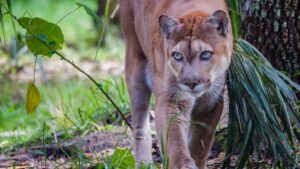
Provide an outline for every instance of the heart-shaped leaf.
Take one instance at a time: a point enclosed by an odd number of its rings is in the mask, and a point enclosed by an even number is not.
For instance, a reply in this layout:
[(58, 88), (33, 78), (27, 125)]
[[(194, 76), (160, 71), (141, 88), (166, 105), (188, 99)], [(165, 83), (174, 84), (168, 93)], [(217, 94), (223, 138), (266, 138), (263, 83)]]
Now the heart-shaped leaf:
[(18, 19), (19, 22), (21, 26), (27, 30), (26, 35), (26, 43), (30, 51), (35, 55), (42, 55), (50, 57), (54, 54), (54, 51), (61, 49), (64, 41), (64, 38), (62, 32), (60, 28), (57, 24), (51, 23), (40, 18), (35, 18), (23, 17)]

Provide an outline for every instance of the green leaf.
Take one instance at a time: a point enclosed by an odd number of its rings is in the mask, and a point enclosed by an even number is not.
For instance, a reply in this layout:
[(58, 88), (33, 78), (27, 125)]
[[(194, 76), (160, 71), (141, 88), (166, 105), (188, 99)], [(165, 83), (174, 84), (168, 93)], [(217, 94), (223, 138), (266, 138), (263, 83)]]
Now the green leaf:
[(130, 149), (126, 148), (116, 148), (114, 153), (112, 157), (111, 165), (116, 169), (133, 169), (135, 165), (134, 157)]
[(105, 8), (105, 16), (107, 16), (108, 18), (110, 6), (110, 0), (107, 0)]
[[(3, 41), (6, 42), (6, 32), (4, 23), (3, 16), (4, 15), (2, 7), (3, 3), (1, 1), (0, 4), (0, 21), (2, 32), (3, 37)], [(0, 42), (2, 42), (2, 39), (0, 39)]]
[(243, 168), (246, 161), (249, 153), (250, 141), (251, 140), (250, 136), (252, 135), (253, 129), (253, 128), (251, 120), (247, 126), (246, 137), (244, 139), (244, 143), (245, 143), (241, 149), (241, 151), (239, 159), (237, 162), (237, 168)]
[(106, 169), (106, 167), (104, 163), (100, 163), (100, 165), (99, 163), (97, 168), (100, 169)]
[(41, 102), (41, 98), (40, 93), (38, 89), (35, 85), (34, 83), (31, 83), (28, 88), (26, 98), (26, 107), (27, 113), (32, 113), (37, 107), (40, 103)]
[(46, 20), (39, 18), (35, 18), (23, 17), (18, 19), (19, 22), (21, 26), (27, 30), (26, 35), (26, 43), (30, 51), (35, 55), (42, 55), (47, 56), (49, 57), (53, 55), (55, 51), (62, 49), (64, 38), (61, 30), (60, 27), (56, 24), (48, 22)]
[[(12, 13), (13, 13), (12, 9), (11, 0), (6, 0), (7, 6), (11, 14)], [(15, 34), (17, 34), (16, 31), (14, 20), (11, 16), (11, 19), (13, 27)]]

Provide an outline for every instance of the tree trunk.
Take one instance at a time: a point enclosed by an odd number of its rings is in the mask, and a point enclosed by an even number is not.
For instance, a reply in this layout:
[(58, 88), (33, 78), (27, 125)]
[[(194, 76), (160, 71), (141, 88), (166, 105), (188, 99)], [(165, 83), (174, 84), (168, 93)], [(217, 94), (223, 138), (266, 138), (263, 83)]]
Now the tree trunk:
[(104, 16), (105, 10), (105, 8), (107, 0), (98, 0), (98, 7), (97, 12), (98, 16)]
[(259, 49), (264, 54), (274, 67), (286, 73), (296, 82), (300, 83), (300, 10), (300, 0), (244, 0), (242, 16), (243, 14), (242, 23), (242, 37), (247, 40)]

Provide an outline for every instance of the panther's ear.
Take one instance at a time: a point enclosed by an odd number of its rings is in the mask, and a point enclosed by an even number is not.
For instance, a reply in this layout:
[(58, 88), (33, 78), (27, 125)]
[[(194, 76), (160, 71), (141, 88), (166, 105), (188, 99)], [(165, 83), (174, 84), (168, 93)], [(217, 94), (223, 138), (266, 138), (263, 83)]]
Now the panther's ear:
[(225, 12), (221, 10), (218, 10), (216, 11), (211, 15), (207, 21), (209, 23), (213, 25), (217, 30), (221, 36), (225, 36), (225, 38), (227, 34), (229, 29), (228, 27), (228, 23), (229, 21)]
[(174, 30), (175, 26), (179, 24), (177, 21), (170, 17), (165, 15), (161, 15), (159, 18), (159, 22), (160, 28), (161, 28), (166, 39), (169, 39), (171, 34)]

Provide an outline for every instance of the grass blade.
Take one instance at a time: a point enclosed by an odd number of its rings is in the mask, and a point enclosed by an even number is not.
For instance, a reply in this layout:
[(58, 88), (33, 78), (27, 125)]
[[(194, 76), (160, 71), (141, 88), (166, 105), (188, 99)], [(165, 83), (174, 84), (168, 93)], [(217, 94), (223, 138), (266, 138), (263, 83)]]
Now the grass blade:
[(1, 2), (3, 1), (0, 1), (0, 20), (2, 33), (3, 37), (3, 41), (6, 42), (7, 37), (6, 39), (6, 33), (3, 17), (4, 13), (3, 12), (3, 7), (1, 6), (5, 5)]

